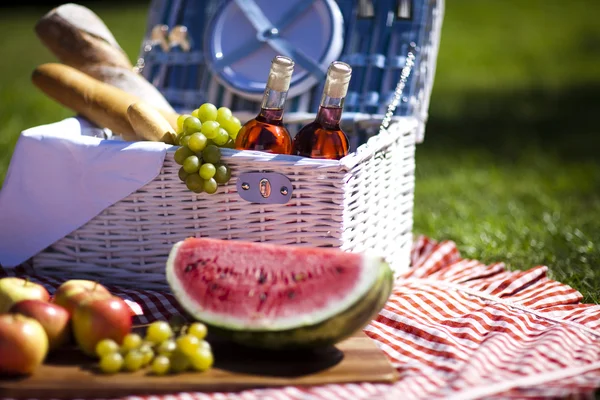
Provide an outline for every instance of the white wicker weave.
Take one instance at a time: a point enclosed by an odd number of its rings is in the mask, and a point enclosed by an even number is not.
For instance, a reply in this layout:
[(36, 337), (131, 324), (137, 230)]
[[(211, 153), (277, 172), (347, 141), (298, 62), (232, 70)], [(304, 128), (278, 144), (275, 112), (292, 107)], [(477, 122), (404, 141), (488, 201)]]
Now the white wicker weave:
[[(232, 180), (214, 195), (192, 193), (179, 181), (172, 151), (168, 152), (162, 170), (155, 180), (107, 209), (83, 226), (60, 240), (33, 258), (32, 265), (38, 273), (67, 279), (76, 278), (97, 279), (105, 283), (139, 288), (158, 289), (166, 287), (164, 271), (168, 253), (175, 242), (192, 236), (321, 247), (336, 247), (350, 251), (372, 250), (384, 255), (398, 272), (407, 267), (411, 240), (414, 179), (415, 134), (418, 124), (415, 119), (407, 118), (393, 123), (387, 130), (372, 138), (356, 152), (339, 161), (318, 160), (245, 151), (223, 150), (223, 158), (233, 170)], [(254, 204), (241, 199), (236, 190), (237, 177), (241, 171), (280, 172), (293, 182), (292, 198), (288, 204)]]

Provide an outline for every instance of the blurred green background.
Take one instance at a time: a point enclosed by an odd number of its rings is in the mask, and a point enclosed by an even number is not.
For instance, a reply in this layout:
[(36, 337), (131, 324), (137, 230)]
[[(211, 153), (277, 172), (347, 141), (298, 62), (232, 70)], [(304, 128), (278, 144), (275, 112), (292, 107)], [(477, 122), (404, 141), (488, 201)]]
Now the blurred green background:
[[(438, 239), (455, 240), (464, 256), (488, 262), (505, 261), (510, 268), (526, 269), (536, 265), (549, 265), (551, 277), (582, 291), (586, 302), (600, 302), (600, 139), (597, 118), (600, 107), (600, 0), (447, 0), (441, 47), (425, 142), (417, 147), (417, 177), (414, 232)], [(56, 60), (39, 42), (32, 31), (35, 23), (50, 7), (0, 9), (0, 180), (2, 184), (19, 132), (31, 126), (57, 121), (73, 114), (39, 93), (30, 82), (30, 73), (37, 64)], [(146, 6), (144, 2), (96, 2), (88, 5), (105, 21), (133, 61), (137, 56), (144, 29)]]

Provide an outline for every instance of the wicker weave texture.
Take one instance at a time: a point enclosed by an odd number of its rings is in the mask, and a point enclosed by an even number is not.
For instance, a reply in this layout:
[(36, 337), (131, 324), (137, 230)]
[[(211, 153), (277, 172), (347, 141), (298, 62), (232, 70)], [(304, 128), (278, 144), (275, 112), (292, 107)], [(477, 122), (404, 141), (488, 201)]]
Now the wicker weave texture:
[[(37, 273), (68, 279), (74, 278), (97, 279), (104, 283), (149, 289), (165, 288), (165, 262), (173, 244), (188, 237), (204, 237), (317, 247), (337, 247), (349, 251), (372, 249), (385, 256), (397, 270), (406, 269), (411, 238), (414, 177), (414, 134), (416, 124), (392, 124), (387, 133), (374, 136), (352, 156), (340, 161), (304, 159), (292, 156), (280, 156), (254, 152), (227, 150), (222, 158), (233, 169), (232, 180), (214, 195), (191, 193), (179, 179), (172, 152), (168, 152), (161, 172), (152, 182), (107, 209), (83, 226), (60, 240), (33, 258), (32, 263)], [(240, 198), (235, 187), (239, 173), (252, 171), (277, 172), (286, 175), (293, 184), (292, 199), (286, 204), (253, 204)]]
[[(372, 138), (370, 144), (375, 150), (372, 155), (358, 163), (349, 173), (344, 194), (344, 229), (342, 233), (342, 249), (359, 252), (369, 251), (384, 255), (391, 264), (393, 269), (398, 272), (405, 270), (409, 264), (406, 257), (409, 253), (412, 240), (413, 212), (413, 199), (415, 179), (414, 175), (415, 167), (415, 130), (399, 131), (398, 125), (394, 124), (389, 127), (394, 133), (385, 132)], [(392, 138), (391, 144), (386, 143)]]

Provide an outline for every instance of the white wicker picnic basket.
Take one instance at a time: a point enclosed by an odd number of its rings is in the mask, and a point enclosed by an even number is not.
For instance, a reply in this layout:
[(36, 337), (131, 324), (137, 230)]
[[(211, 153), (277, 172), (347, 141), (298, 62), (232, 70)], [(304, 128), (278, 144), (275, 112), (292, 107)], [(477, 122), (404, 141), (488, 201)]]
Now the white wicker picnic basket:
[[(416, 143), (422, 139), (435, 68), (443, 13), (443, 0), (411, 1), (411, 20), (403, 29), (414, 34), (404, 54), (402, 64), (383, 63), (383, 75), (400, 77), (389, 90), (380, 89), (381, 98), (390, 100), (370, 114), (360, 104), (369, 94), (359, 98), (356, 108), (344, 111), (344, 125), (354, 147), (349, 155), (341, 160), (319, 160), (249, 151), (223, 150), (223, 159), (234, 171), (231, 180), (213, 195), (191, 193), (178, 179), (178, 166), (173, 160), (174, 147), (168, 151), (159, 175), (150, 183), (106, 209), (83, 226), (53, 244), (29, 261), (37, 273), (64, 278), (96, 279), (104, 283), (147, 289), (166, 288), (164, 271), (166, 259), (173, 244), (188, 237), (206, 237), (302, 246), (334, 247), (349, 251), (375, 251), (385, 256), (397, 273), (408, 268), (412, 238)], [(286, 183), (272, 188), (273, 198), (251, 203), (240, 196), (240, 183), (253, 174), (257, 176), (275, 174)], [(200, 88), (187, 86), (185, 93), (158, 83), (159, 88), (169, 99), (169, 93), (187, 99), (188, 103), (179, 105), (180, 111), (207, 100), (217, 101)], [(195, 53), (179, 59), (168, 54), (151, 60), (145, 46), (143, 52), (146, 72), (154, 63), (201, 62)], [(290, 123), (300, 123), (314, 119), (314, 108), (303, 109), (298, 104), (283, 117)], [(256, 114), (258, 102), (244, 101), (245, 107), (235, 107), (229, 95), (229, 104), (237, 115), (245, 111)], [(148, 33), (155, 22), (161, 0), (156, 0), (152, 2)], [(339, 8), (364, 6), (365, 1), (337, 1)], [(372, 15), (376, 16), (385, 11), (376, 7), (389, 3), (395, 11), (396, 1), (376, 2)], [(341, 58), (350, 62), (357, 57), (346, 44)], [(219, 8), (209, 1), (205, 17), (214, 18)], [(378, 58), (368, 54), (365, 60), (379, 63)], [(322, 1), (330, 6), (333, 1), (315, 0), (315, 8)], [(318, 84), (308, 90), (320, 92)], [(181, 8), (182, 2), (173, 1)]]

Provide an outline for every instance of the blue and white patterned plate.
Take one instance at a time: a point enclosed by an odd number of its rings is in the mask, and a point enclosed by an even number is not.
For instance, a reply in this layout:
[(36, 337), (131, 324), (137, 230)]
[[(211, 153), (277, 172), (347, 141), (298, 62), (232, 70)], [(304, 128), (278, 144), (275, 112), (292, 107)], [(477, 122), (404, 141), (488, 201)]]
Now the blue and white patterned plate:
[(232, 0), (226, 2), (216, 13), (206, 28), (204, 48), (207, 63), (218, 81), (241, 97), (253, 100), (260, 100), (264, 91), (272, 57), (279, 55), (286, 55), (293, 59), (296, 64), (290, 85), (289, 98), (304, 93), (316, 84), (323, 81), (329, 64), (339, 58), (343, 49), (344, 22), (341, 12), (334, 0), (292, 0), (275, 2), (271, 0)]

